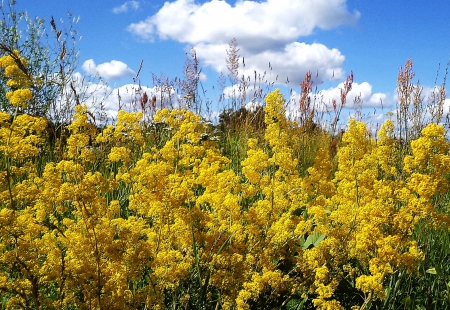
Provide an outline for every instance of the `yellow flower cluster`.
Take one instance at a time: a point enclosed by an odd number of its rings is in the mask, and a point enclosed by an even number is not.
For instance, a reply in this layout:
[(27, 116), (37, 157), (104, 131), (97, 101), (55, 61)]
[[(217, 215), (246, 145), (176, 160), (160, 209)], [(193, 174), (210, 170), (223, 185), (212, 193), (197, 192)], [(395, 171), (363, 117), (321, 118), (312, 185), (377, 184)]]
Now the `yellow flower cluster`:
[(6, 84), (8, 86), (12, 88), (13, 90), (7, 92), (6, 96), (14, 107), (26, 108), (27, 104), (32, 98), (32, 94), (30, 90), (31, 82), (30, 76), (26, 74), (21, 67), (27, 67), (27, 61), (19, 55), (19, 51), (15, 50), (12, 55), (5, 55), (0, 58), (0, 68), (4, 69), (4, 73), (6, 77), (10, 78)]
[(15, 161), (22, 161), (29, 157), (37, 156), (39, 153), (39, 146), (44, 142), (43, 135), (46, 129), (47, 123), (45, 119), (24, 114), (16, 116), (12, 121), (11, 116), (5, 112), (0, 112), (0, 151), (6, 156)]
[(380, 130), (378, 140), (372, 137), (363, 123), (351, 121), (337, 155), (337, 171), (332, 175), (332, 161), (328, 148), (321, 148), (306, 176), (300, 176), (298, 169), (299, 159), (290, 146), (298, 140), (290, 133), (297, 124), (286, 119), (283, 98), (277, 89), (266, 97), (264, 140), (249, 139), (246, 158), (240, 162), (242, 169), (238, 174), (230, 166), (231, 160), (222, 154), (214, 141), (207, 139), (208, 125), (192, 111), (162, 109), (155, 114), (154, 121), (158, 126), (159, 143), (154, 143), (142, 128), (142, 113), (119, 112), (116, 126), (105, 127), (100, 133), (89, 121), (89, 112), (86, 106), (77, 106), (62, 160), (57, 162), (47, 161), (38, 169), (34, 161), (43, 143), (44, 120), (25, 115), (12, 118), (6, 113), (0, 113), (0, 149), (2, 156), (0, 222), (0, 288), (8, 297), (6, 307), (120, 309), (186, 307), (195, 299), (227, 309), (252, 309), (263, 298), (268, 305), (292, 295), (309, 296), (317, 309), (343, 309), (335, 294), (340, 282), (354, 279), (355, 287), (369, 300), (385, 298), (385, 278), (397, 270), (412, 272), (424, 257), (411, 235), (418, 221), (427, 221), (436, 226), (448, 226), (450, 219), (436, 208), (436, 197), (449, 190), (450, 158), (442, 127), (430, 125), (422, 131), (422, 136), (411, 144), (412, 154), (403, 158), (403, 169), (397, 165), (393, 124), (388, 121)]
[[(16, 90), (7, 92), (6, 96), (10, 101), (11, 105), (15, 107), (15, 112), (12, 116), (6, 112), (0, 111), (0, 164), (2, 168), (2, 172), (0, 172), (0, 200), (2, 204), (14, 210), (18, 207), (18, 203), (23, 200), (26, 200), (27, 192), (33, 188), (28, 188), (30, 180), (36, 175), (37, 171), (34, 160), (40, 153), (42, 144), (45, 142), (44, 136), (47, 124), (46, 119), (23, 114), (18, 115), (18, 108), (26, 106), (25, 102), (31, 100), (31, 92), (23, 87), (29, 87), (30, 85), (28, 76), (20, 69), (18, 63), (26, 67), (26, 60), (20, 57), (17, 51), (12, 55), (0, 57), (0, 68), (5, 69), (5, 75), (11, 79), (6, 84)], [(20, 180), (26, 179), (28, 176), (29, 179), (22, 182), (22, 184), (14, 187), (13, 185)]]

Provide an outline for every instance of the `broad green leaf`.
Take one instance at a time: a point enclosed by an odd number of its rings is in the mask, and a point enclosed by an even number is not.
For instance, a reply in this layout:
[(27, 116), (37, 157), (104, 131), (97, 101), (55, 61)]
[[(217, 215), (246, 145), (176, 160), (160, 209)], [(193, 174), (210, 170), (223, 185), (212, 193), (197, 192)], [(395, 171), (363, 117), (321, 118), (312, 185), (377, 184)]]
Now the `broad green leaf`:
[(295, 216), (299, 216), (299, 217), (303, 215), (306, 210), (306, 207), (304, 206), (302, 207), (300, 207), (294, 210), (291, 214)]
[(437, 274), (436, 268), (432, 267), (434, 268), (431, 268), (427, 270), (426, 269), (426, 273), (433, 274)]
[(321, 241), (325, 239), (326, 236), (322, 234), (317, 233), (317, 232), (312, 235), (308, 236), (306, 240), (302, 246), (303, 249), (306, 249), (312, 247), (316, 247)]

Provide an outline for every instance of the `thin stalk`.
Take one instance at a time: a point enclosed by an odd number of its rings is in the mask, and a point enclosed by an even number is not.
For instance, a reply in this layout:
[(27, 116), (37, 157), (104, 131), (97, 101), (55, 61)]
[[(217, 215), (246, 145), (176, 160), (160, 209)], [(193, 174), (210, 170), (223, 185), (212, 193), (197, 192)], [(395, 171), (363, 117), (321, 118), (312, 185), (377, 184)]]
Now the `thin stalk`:
[(12, 193), (11, 182), (12, 184), (12, 176), (10, 170), (10, 159), (8, 155), (7, 151), (9, 148), (9, 146), (12, 135), (14, 124), (14, 122), (17, 116), (18, 110), (18, 106), (16, 106), (15, 112), (10, 126), (10, 130), (8, 138), (6, 145), (6, 150), (5, 148), (4, 154), (6, 161), (6, 162), (7, 183), (9, 195), (11, 208), (15, 211), (16, 209)]

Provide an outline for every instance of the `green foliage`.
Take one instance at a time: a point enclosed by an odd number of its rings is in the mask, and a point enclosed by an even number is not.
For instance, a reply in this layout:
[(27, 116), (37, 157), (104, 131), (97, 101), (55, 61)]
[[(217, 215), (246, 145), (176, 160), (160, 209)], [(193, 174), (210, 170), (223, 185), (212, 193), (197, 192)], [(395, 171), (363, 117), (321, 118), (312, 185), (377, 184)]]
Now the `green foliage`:
[[(79, 83), (74, 79), (73, 75), (77, 66), (78, 57), (77, 44), (79, 37), (75, 26), (77, 21), (71, 14), (68, 15), (69, 25), (65, 25), (63, 20), (58, 24), (53, 18), (49, 21), (36, 17), (30, 17), (27, 12), (17, 12), (15, 0), (3, 1), (0, 7), (0, 57), (4, 55), (11, 55), (16, 49), (21, 56), (27, 60), (27, 64), (21, 64), (21, 69), (28, 75), (34, 77), (31, 88), (33, 97), (27, 108), (20, 112), (38, 116), (45, 116), (57, 123), (68, 122), (77, 100), (77, 94), (75, 88)], [(2, 72), (0, 76), (0, 110), (13, 113), (5, 96), (10, 87), (6, 86), (7, 79)]]

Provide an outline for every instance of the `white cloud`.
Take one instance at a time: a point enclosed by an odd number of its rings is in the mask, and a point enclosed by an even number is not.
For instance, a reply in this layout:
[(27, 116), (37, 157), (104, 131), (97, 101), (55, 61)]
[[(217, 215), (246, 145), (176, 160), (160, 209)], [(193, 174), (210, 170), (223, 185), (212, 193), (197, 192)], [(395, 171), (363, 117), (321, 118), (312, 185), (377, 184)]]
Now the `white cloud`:
[(128, 1), (126, 2), (120, 6), (114, 7), (112, 11), (116, 14), (121, 13), (125, 13), (129, 11), (130, 10), (135, 10), (139, 9), (140, 5), (139, 2), (135, 1)]
[(207, 81), (208, 77), (207, 79), (207, 75), (202, 72), (201, 71), (199, 77), (200, 81), (204, 82)]
[(256, 1), (237, 1), (234, 6), (224, 1), (214, 0), (206, 2), (200, 5), (191, 0), (177, 0), (173, 2), (165, 2), (164, 6), (154, 15), (147, 18), (146, 20), (131, 24), (128, 28), (129, 31), (145, 39), (151, 39), (156, 36), (165, 39), (171, 39), (186, 43), (195, 44), (206, 42), (218, 44), (228, 43), (233, 37), (237, 37), (240, 42), (249, 50), (263, 50), (269, 47), (274, 48), (278, 45), (284, 45), (295, 40), (299, 37), (312, 34), (315, 28), (328, 29), (344, 24), (352, 24), (358, 20), (360, 13), (356, 11), (352, 13), (348, 12), (346, 5), (346, 0), (278, 0)]
[[(147, 93), (148, 101), (146, 105), (147, 109), (147, 113), (151, 113), (150, 108), (153, 96), (156, 96), (155, 108), (159, 109), (167, 107), (172, 108), (179, 108), (182, 103), (179, 97), (176, 93), (175, 89), (163, 89), (157, 86), (153, 87), (142, 86), (135, 84), (128, 84), (113, 88), (101, 82), (87, 81), (84, 79), (83, 75), (78, 72), (74, 74), (75, 87), (81, 103), (86, 104), (94, 115), (96, 115), (101, 112), (100, 109), (102, 106), (104, 112), (110, 121), (115, 119), (120, 108), (126, 111), (141, 111), (140, 100), (145, 91)], [(72, 90), (68, 88), (67, 92), (72, 94)]]
[(345, 58), (339, 50), (317, 43), (309, 44), (297, 42), (300, 37), (310, 35), (318, 28), (326, 30), (345, 24), (354, 24), (360, 17), (359, 11), (349, 12), (346, 5), (346, 0), (272, 0), (260, 1), (238, 0), (233, 6), (226, 1), (212, 0), (199, 5), (193, 0), (177, 0), (166, 3), (158, 12), (144, 20), (128, 25), (127, 30), (142, 39), (152, 41), (156, 38), (173, 40), (193, 45), (203, 66), (210, 66), (218, 72), (226, 72), (226, 52), (232, 39), (236, 37), (239, 49), (239, 54), (245, 57), (245, 75), (253, 77), (255, 69), (258, 74), (269, 73), (268, 63), (272, 64), (272, 82), (275, 82), (275, 77), (280, 77), (275, 83), (284, 84), (288, 76), (292, 86), (300, 83), (308, 70), (319, 74), (319, 80), (343, 77), (342, 65)]
[(446, 99), (445, 99), (444, 103), (443, 108), (445, 114), (450, 114), (450, 98)]
[(127, 84), (116, 87), (112, 87), (105, 83), (95, 78), (87, 77), (79, 72), (75, 72), (72, 77), (73, 79), (73, 87), (66, 84), (66, 94), (72, 98), (74, 102), (73, 89), (75, 89), (80, 103), (87, 105), (90, 110), (94, 115), (98, 115), (100, 112), (104, 112), (108, 118), (109, 123), (115, 119), (120, 108), (126, 111), (141, 111), (140, 99), (146, 91), (148, 97), (148, 101), (146, 105), (146, 113), (151, 114), (155, 112), (151, 110), (153, 96), (155, 96), (154, 108), (157, 110), (163, 108), (179, 108), (184, 105), (176, 91), (173, 87), (163, 87), (159, 86), (149, 87), (136, 84)]
[(140, 86), (136, 84), (128, 84), (112, 89), (104, 104), (105, 110), (108, 116), (114, 118), (117, 114), (119, 107), (123, 110), (130, 111), (141, 110), (140, 103), (140, 99), (143, 93), (146, 92), (149, 100), (146, 106), (150, 107), (153, 96), (156, 96), (155, 108), (159, 109), (167, 107), (172, 108), (179, 108), (181, 103), (179, 96), (176, 93), (175, 89), (163, 89), (157, 86), (153, 87)]
[(248, 88), (244, 89), (239, 85), (232, 85), (234, 86), (229, 86), (224, 89), (223, 92), (224, 98), (225, 100), (234, 101), (232, 100), (239, 101), (253, 101), (256, 99), (260, 99), (257, 97), (264, 97), (262, 96), (255, 96), (255, 91), (258, 91), (258, 88), (253, 88), (253, 86), (249, 86)]
[[(311, 71), (314, 77), (318, 75), (317, 83), (327, 79), (340, 79), (345, 75), (342, 67), (345, 57), (336, 49), (329, 49), (325, 45), (317, 43), (310, 44), (294, 42), (286, 45), (282, 50), (268, 50), (253, 54), (243, 49), (239, 52), (244, 56), (245, 68), (243, 68), (241, 59), (239, 75), (250, 76), (253, 83), (254, 77), (254, 71), (261, 75), (266, 74), (263, 79), (276, 84), (282, 84), (289, 80), (289, 84), (293, 86), (299, 85), (303, 79), (306, 72)], [(218, 72), (226, 72), (226, 51), (229, 45), (199, 44), (195, 46), (198, 58), (206, 65), (210, 66)], [(272, 69), (269, 68), (269, 61)]]
[[(383, 93), (372, 93), (372, 86), (368, 82), (356, 83), (358, 82), (353, 82), (351, 91), (348, 94), (345, 107), (348, 108), (355, 108), (354, 100), (358, 95), (362, 102), (361, 108), (381, 108), (381, 106), (386, 107), (390, 106), (392, 102), (389, 98), (387, 94)], [(344, 87), (344, 83), (340, 83), (337, 87), (333, 87), (328, 89), (320, 90), (319, 96), (323, 102), (327, 107), (330, 111), (332, 108), (332, 103), (333, 99), (336, 100), (337, 106), (339, 107), (341, 103), (341, 91)]]
[[(348, 117), (353, 117), (355, 109), (361, 108), (363, 116), (371, 120), (382, 117), (383, 110), (393, 106), (393, 100), (387, 93), (373, 93), (372, 89), (372, 85), (367, 82), (358, 83), (354, 82), (352, 85), (352, 89), (348, 94), (346, 103), (344, 107), (346, 111), (342, 111), (341, 116), (341, 123), (346, 124)], [(336, 100), (338, 109), (340, 105), (341, 90), (344, 86), (344, 83), (340, 83), (335, 87), (331, 87), (327, 89), (320, 89), (315, 93), (310, 93), (311, 103), (311, 109), (314, 108), (315, 112), (319, 114), (324, 113), (330, 117), (330, 115), (334, 116), (333, 111), (332, 99)], [(239, 85), (235, 85), (224, 88), (224, 98), (229, 102), (234, 100), (239, 103), (245, 102), (246, 107), (249, 108), (252, 103), (262, 104), (266, 94), (265, 89), (262, 89), (262, 96), (254, 96), (259, 89), (255, 88), (251, 85), (246, 89), (244, 95)], [(300, 116), (299, 105), (299, 93), (293, 88), (290, 94), (284, 96), (286, 101), (285, 108), (287, 117), (295, 119)], [(354, 99), (359, 96), (361, 100), (361, 106), (354, 106)], [(269, 92), (273, 89), (268, 89)]]
[(89, 59), (84, 62), (82, 66), (83, 70), (87, 73), (93, 75), (97, 74), (107, 80), (112, 80), (119, 79), (125, 77), (129, 77), (134, 76), (135, 72), (129, 68), (126, 64), (120, 61), (114, 60), (97, 65), (95, 63), (93, 59)]

